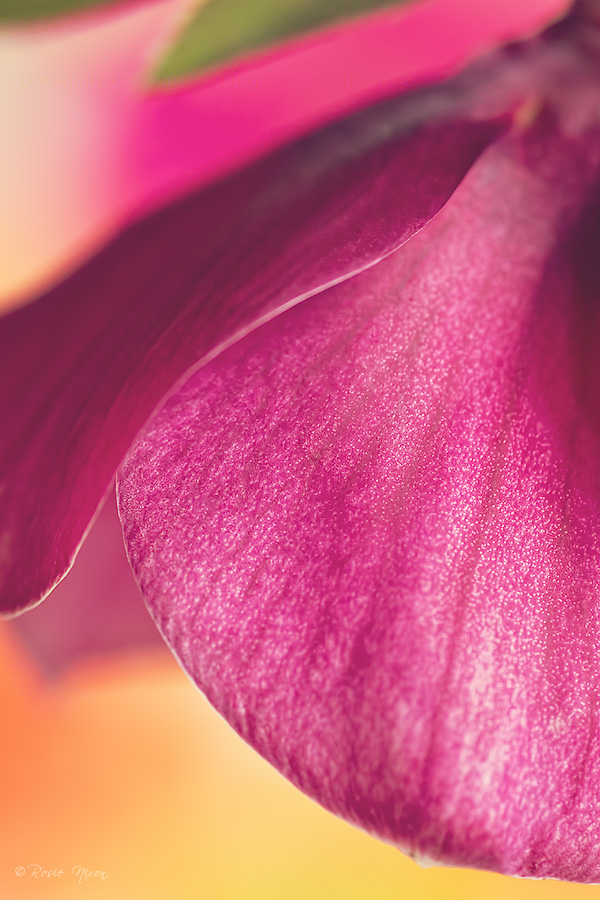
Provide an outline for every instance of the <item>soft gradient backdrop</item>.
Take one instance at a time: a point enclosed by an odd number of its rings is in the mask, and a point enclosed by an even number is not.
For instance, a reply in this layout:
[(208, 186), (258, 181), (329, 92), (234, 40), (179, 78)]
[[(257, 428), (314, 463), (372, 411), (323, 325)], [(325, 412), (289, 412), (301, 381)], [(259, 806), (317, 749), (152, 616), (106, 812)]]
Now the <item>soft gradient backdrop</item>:
[[(4, 764), (0, 770), (0, 898), (97, 896), (112, 900), (151, 900), (155, 898), (321, 898), (331, 900), (406, 898), (600, 898), (600, 888), (516, 881), (493, 875), (438, 869), (423, 870), (396, 851), (342, 823), (296, 791), (233, 734), (185, 678), (161, 645), (89, 659), (81, 656), (86, 641), (64, 640), (62, 664), (33, 639), (5, 624), (0, 630), (0, 702)], [(0, 101), (5, 125), (0, 150), (0, 301), (5, 308), (24, 301), (88, 252), (120, 222), (343, 109), (425, 77), (438, 77), (481, 49), (535, 27), (566, 4), (554, 0), (529, 0), (526, 10), (515, 0), (431, 0), (405, 15), (387, 14), (367, 28), (349, 27), (326, 39), (312, 39), (288, 55), (271, 56), (211, 78), (151, 96), (142, 73), (182, 14), (185, 3), (171, 0), (151, 7), (51, 28), (0, 33)], [(99, 577), (91, 553), (74, 572), (68, 603), (92, 599)], [(121, 544), (106, 536), (107, 569), (122, 571)], [(80, 885), (70, 872), (76, 865), (107, 873)], [(33, 878), (27, 866), (65, 870), (63, 877)], [(65, 625), (39, 618), (43, 635)]]

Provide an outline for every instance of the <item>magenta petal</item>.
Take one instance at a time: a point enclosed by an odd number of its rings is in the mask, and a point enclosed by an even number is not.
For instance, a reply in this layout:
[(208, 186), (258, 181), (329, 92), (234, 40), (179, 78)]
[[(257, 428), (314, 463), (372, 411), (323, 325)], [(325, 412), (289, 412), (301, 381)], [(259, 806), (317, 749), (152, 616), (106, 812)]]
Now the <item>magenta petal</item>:
[(515, 874), (587, 881), (600, 880), (600, 603), (600, 344), (598, 236), (600, 132), (577, 135), (582, 119), (569, 121), (569, 137), (548, 110), (525, 135), (514, 133), (487, 150), (438, 216), (407, 244), (377, 266), (291, 310), (251, 334), (194, 375), (167, 403), (126, 460), (120, 476), (119, 502), (130, 558), (153, 615), (184, 667), (239, 733), (293, 782), (334, 812), (421, 857)]
[(90, 520), (129, 445), (163, 396), (191, 366), (285, 307), (372, 264), (418, 231), (442, 206), (476, 158), (504, 125), (494, 122), (468, 121), (470, 103), (464, 83), (462, 89), (442, 88), (400, 98), (347, 119), (277, 153), (234, 176), (157, 213), (128, 229), (79, 271), (35, 303), (0, 320), (1, 420), (4, 424), (0, 457), (2, 508), (0, 527), (0, 610), (18, 610), (43, 597), (68, 568)]

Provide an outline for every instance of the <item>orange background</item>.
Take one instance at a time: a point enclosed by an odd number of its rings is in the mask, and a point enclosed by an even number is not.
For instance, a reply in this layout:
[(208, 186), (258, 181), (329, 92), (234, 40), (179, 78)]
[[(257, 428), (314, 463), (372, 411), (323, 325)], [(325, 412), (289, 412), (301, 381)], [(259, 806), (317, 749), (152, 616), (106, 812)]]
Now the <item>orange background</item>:
[[(293, 898), (386, 900), (390, 898), (600, 898), (600, 887), (517, 881), (489, 874), (445, 869), (424, 870), (397, 852), (341, 822), (299, 793), (239, 740), (190, 684), (164, 648), (77, 663), (58, 679), (48, 681), (6, 623), (0, 630), (0, 700), (3, 765), (0, 769), (0, 898), (99, 896), (107, 900)], [(196, 89), (170, 106), (151, 100), (131, 81), (171, 27), (182, 4), (170, 1), (146, 11), (122, 14), (96, 25), (84, 19), (74, 28), (0, 34), (0, 94), (11, 123), (1, 144), (0, 293), (6, 306), (20, 301), (92, 247), (119, 220), (160, 200), (356, 100), (356, 89), (341, 85), (310, 90), (310, 75), (349, 71), (356, 45), (331, 42), (256, 68), (256, 79), (206, 88), (200, 98)], [(457, 65), (467, 52), (517, 28), (519, 4), (489, 2), (483, 16), (474, 3), (439, 0), (440, 34), (429, 32), (418, 47), (412, 39), (404, 54), (374, 38), (362, 57), (363, 72), (403, 75)], [(86, 73), (118, 76), (116, 85), (80, 86), (41, 80), (41, 76)], [(14, 874), (18, 866), (65, 870), (61, 878)], [(528, 15), (548, 16), (562, 4), (541, 0), (529, 4)], [(82, 885), (70, 872), (76, 865), (107, 873)], [(444, 15), (452, 17), (460, 34), (452, 45)], [(363, 92), (380, 93), (382, 80), (373, 79)]]

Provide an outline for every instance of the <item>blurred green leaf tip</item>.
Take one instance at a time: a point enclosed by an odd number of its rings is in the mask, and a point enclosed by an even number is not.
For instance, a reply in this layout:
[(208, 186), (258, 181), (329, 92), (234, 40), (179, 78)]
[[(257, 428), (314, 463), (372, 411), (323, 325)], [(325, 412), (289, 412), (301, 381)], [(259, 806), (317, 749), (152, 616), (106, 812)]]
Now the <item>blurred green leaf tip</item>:
[(172, 80), (229, 63), (237, 58), (328, 25), (358, 16), (373, 10), (397, 5), (398, 0), (205, 0), (199, 5), (173, 44), (159, 62), (153, 73), (156, 82)]
[[(161, 58), (151, 74), (156, 83), (175, 80), (232, 62), (237, 58), (326, 26), (359, 16), (374, 10), (391, 7), (407, 0), (199, 0), (197, 6), (192, 8), (188, 21)], [(0, 0), (0, 23), (25, 23), (118, 4), (115, 0)]]
[(75, 12), (91, 8), (110, 5), (111, 0), (0, 0), (0, 22), (7, 23), (28, 22)]

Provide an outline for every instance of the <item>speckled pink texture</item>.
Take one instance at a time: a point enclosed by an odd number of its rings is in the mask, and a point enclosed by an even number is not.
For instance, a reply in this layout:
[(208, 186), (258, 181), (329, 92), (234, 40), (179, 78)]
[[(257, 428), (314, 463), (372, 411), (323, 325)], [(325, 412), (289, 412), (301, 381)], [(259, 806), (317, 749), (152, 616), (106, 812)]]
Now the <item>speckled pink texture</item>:
[(154, 618), (187, 672), (240, 734), (292, 781), (332, 811), (421, 857), (517, 875), (600, 881), (600, 620), (600, 469), (600, 284), (597, 245), (600, 226), (600, 133), (596, 82), (578, 82), (577, 66), (563, 74), (517, 128), (486, 150), (441, 212), (418, 234), (378, 265), (280, 315), (195, 373), (166, 404), (126, 459), (120, 478), (120, 509), (131, 561)]
[(2, 430), (0, 449), (0, 610), (21, 609), (40, 599), (65, 573), (93, 515), (127, 449), (162, 398), (192, 365), (276, 312), (369, 265), (407, 240), (439, 210), (486, 145), (506, 127), (506, 121), (472, 121), (469, 89), (464, 83), (392, 100), (333, 125), (204, 190), (183, 199), (126, 230), (89, 263), (36, 302), (0, 319), (0, 418), (11, 426)]

